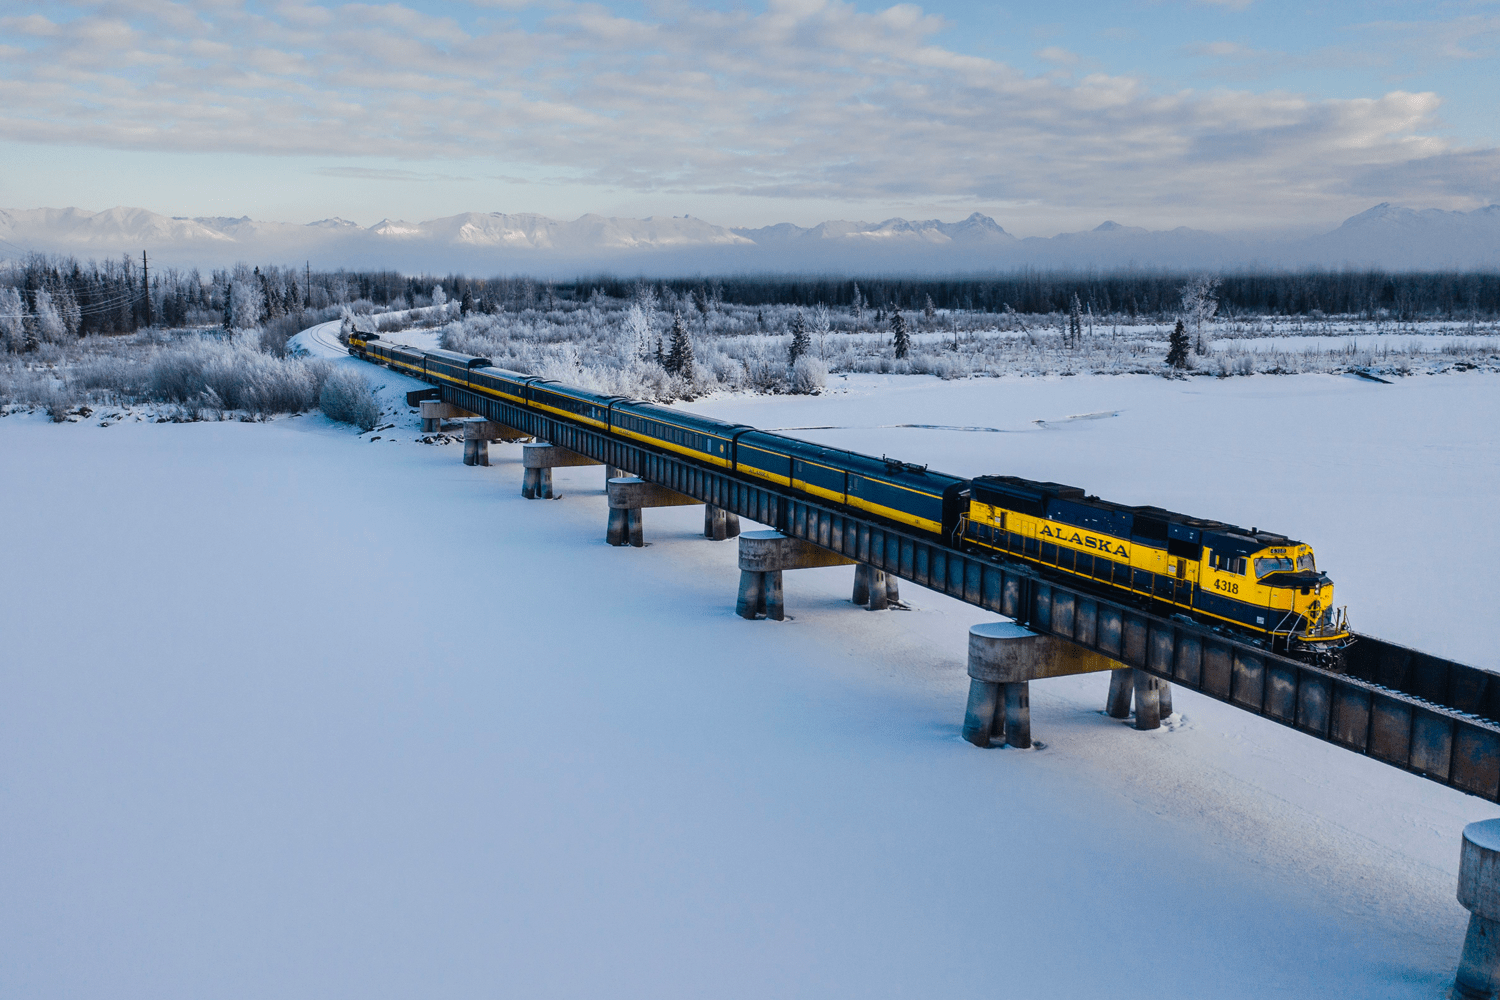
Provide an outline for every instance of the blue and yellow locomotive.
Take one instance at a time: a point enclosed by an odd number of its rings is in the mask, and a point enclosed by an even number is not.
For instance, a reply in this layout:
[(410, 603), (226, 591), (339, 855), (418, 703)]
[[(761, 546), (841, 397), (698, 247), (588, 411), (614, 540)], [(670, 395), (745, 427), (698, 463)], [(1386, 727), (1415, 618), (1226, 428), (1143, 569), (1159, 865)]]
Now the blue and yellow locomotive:
[(1304, 654), (1326, 662), (1352, 639), (1344, 612), (1333, 607), (1333, 582), (1317, 568), (1312, 547), (1285, 536), (1184, 515), (1149, 506), (1128, 506), (1089, 496), (1079, 488), (1009, 477), (985, 476), (972, 479), (968, 509), (957, 532), (967, 550), (992, 552), (1040, 565), (1076, 580), (1154, 603), (1161, 608), (1269, 639), (1276, 651)]
[(1333, 607), (1333, 582), (1318, 569), (1311, 547), (1283, 536), (1149, 507), (1123, 505), (1099, 499), (1073, 487), (997, 475), (963, 479), (899, 461), (832, 448), (628, 398), (608, 396), (496, 367), (488, 359), (402, 346), (357, 333), (349, 338), (350, 353), (431, 382), (444, 383), (627, 439), (912, 530), (939, 537), (963, 550), (1026, 562), (1105, 595), (1148, 605), (1165, 614), (1181, 614), (1239, 633), (1278, 650), (1329, 663), (1352, 638), (1344, 612)]

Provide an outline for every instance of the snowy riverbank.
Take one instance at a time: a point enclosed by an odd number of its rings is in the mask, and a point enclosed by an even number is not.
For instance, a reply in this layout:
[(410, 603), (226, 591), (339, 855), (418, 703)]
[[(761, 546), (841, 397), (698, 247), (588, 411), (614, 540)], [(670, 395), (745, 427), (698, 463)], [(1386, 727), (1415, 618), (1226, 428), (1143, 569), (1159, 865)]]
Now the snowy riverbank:
[[(6, 868), (0, 964), (16, 996), (412, 997), (497, 992), (512, 996), (929, 996), (993, 982), (1028, 997), (1440, 997), (1453, 975), (1466, 915), (1453, 898), (1460, 828), (1497, 808), (1182, 691), (1173, 727), (1145, 735), (1102, 716), (1102, 677), (1040, 681), (1031, 692), (1038, 751), (978, 751), (961, 742), (965, 629), (983, 613), (913, 586), (902, 589), (915, 611), (872, 614), (848, 605), (848, 569), (788, 573), (786, 625), (734, 617), (735, 546), (702, 541), (697, 508), (648, 510), (644, 551), (608, 548), (599, 468), (557, 470), (558, 502), (522, 501), (517, 446), (491, 446), (493, 467), (463, 468), (458, 448), (421, 445), (396, 374), (365, 368), (397, 414), (396, 427), (362, 436), (315, 415), (250, 423), (51, 425), (40, 413), (0, 419), (0, 480), (8, 485), (10, 572), (0, 577), (0, 630), (7, 642), (0, 715), (9, 820), (0, 830)], [(1174, 381), (1132, 376), (957, 381), (853, 375), (819, 398), (719, 396), (691, 408), (965, 473), (1012, 472), (1292, 533), (1313, 543), (1361, 629), (1495, 669), (1496, 621), (1477, 595), (1500, 548), (1487, 514), (1500, 474), (1496, 378), (1473, 373), (1404, 379), (1391, 386), (1331, 376)]]

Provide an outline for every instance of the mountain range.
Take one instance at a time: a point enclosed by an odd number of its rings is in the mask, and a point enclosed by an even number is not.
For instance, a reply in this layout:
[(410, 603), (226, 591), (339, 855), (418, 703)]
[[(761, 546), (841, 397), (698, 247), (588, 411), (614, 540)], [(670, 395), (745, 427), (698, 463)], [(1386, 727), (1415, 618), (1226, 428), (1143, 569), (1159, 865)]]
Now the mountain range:
[(237, 263), (310, 263), (319, 268), (389, 268), (406, 272), (526, 273), (541, 277), (568, 277), (591, 271), (656, 275), (763, 272), (876, 273), (972, 272), (1026, 267), (1115, 269), (1129, 267), (1190, 269), (1322, 267), (1371, 267), (1420, 270), (1500, 268), (1500, 204), (1466, 212), (1380, 205), (1349, 218), (1332, 231), (1315, 235), (1220, 233), (1185, 228), (1150, 230), (1107, 221), (1091, 230), (1020, 239), (978, 211), (960, 222), (889, 220), (878, 223), (831, 221), (807, 228), (787, 223), (759, 228), (727, 228), (689, 217), (630, 219), (592, 215), (566, 222), (531, 213), (468, 213), (417, 223), (387, 219), (367, 228), (337, 217), (300, 225), (229, 217), (167, 217), (144, 209), (119, 207), (98, 213), (75, 208), (0, 210), (0, 258), (18, 259), (30, 251), (95, 258), (145, 250), (160, 264), (209, 268)]

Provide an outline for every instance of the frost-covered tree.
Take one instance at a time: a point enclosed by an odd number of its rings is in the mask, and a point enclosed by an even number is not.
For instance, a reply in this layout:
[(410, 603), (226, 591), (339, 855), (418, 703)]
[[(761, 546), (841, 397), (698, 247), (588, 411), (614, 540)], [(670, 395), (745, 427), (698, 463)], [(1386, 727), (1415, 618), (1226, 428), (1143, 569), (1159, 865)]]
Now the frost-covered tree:
[(264, 308), (263, 294), (259, 280), (247, 280), (243, 278), (236, 278), (229, 283), (224, 312), (224, 327), (230, 330), (255, 328), (259, 326)]
[(658, 299), (655, 286), (639, 280), (634, 287), (633, 296), (634, 302), (648, 317), (657, 310)]
[(1076, 349), (1081, 345), (1082, 337), (1082, 306), (1076, 291), (1072, 297), (1068, 319), (1067, 334), (1068, 346)]
[(1189, 338), (1183, 321), (1179, 318), (1169, 340), (1169, 350), (1165, 363), (1173, 368), (1184, 369), (1188, 367)]
[(910, 352), (910, 337), (906, 320), (898, 306), (894, 309), (891, 321), (891, 328), (896, 359), (906, 359)]
[(19, 291), (13, 287), (0, 287), (0, 341), (5, 349), (12, 352), (19, 352), (23, 347), (25, 339), (25, 310), (24, 301)]
[(926, 294), (923, 312), (925, 319), (931, 322), (935, 316), (935, 306), (930, 294)]
[(855, 330), (857, 333), (863, 318), (865, 302), (857, 283), (853, 283), (851, 302), (851, 312), (853, 316), (855, 325)]
[(680, 312), (675, 312), (671, 333), (671, 343), (664, 367), (669, 373), (676, 374), (687, 380), (692, 380), (694, 373), (693, 367), (694, 361), (692, 342)]
[(622, 345), (628, 356), (643, 359), (649, 357), (652, 338), (652, 326), (650, 316), (639, 300), (631, 303), (624, 313), (622, 328)]
[(74, 293), (70, 287), (65, 284), (58, 289), (53, 299), (53, 303), (62, 318), (68, 336), (73, 337), (81, 335), (82, 317), (82, 312)]
[(1222, 280), (1217, 276), (1205, 274), (1194, 278), (1180, 289), (1182, 310), (1184, 315), (1193, 325), (1197, 353), (1202, 354), (1206, 353), (1202, 326), (1216, 315), (1219, 305), (1216, 293)]
[(434, 284), (431, 295), (431, 304), (435, 307), (440, 307), (446, 304), (447, 300), (446, 294), (441, 284)]
[(831, 329), (831, 316), (827, 307), (820, 303), (813, 309), (812, 328), (812, 333), (816, 339), (818, 345), (819, 357), (823, 356), (825, 340)]
[(807, 354), (811, 345), (811, 339), (803, 313), (799, 308), (793, 315), (790, 326), (791, 338), (789, 349), (788, 365), (795, 366), (799, 358)]
[(46, 288), (38, 288), (34, 294), (34, 313), (36, 332), (40, 340), (50, 343), (59, 343), (63, 341), (66, 333), (66, 324), (54, 304), (51, 293)]

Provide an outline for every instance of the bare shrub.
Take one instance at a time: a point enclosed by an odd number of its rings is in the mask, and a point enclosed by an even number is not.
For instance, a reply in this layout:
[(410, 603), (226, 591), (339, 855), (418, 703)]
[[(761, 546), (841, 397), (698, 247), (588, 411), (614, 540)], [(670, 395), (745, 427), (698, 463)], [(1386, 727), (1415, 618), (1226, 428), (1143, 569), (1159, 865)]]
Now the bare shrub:
[(375, 392), (363, 373), (351, 367), (341, 366), (330, 372), (323, 383), (319, 397), (319, 407), (325, 415), (336, 421), (352, 424), (364, 431), (370, 431), (377, 425), (380, 415), (380, 408)]

